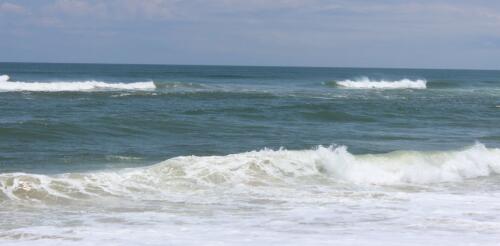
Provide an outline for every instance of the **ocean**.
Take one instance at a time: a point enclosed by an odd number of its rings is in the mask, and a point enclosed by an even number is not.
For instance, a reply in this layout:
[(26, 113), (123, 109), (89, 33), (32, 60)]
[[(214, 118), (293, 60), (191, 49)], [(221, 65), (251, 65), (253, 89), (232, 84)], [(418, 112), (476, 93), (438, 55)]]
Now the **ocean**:
[(272, 67), (149, 65), (0, 63), (0, 245), (361, 245), (498, 245), (500, 237), (500, 71), (473, 70)]

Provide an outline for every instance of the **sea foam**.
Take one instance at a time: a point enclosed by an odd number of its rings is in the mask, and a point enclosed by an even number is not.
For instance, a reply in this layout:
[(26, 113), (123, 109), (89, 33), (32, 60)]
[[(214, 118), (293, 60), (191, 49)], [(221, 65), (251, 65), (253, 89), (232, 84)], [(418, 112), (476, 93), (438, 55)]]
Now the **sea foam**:
[(347, 80), (337, 81), (335, 85), (346, 88), (361, 89), (426, 89), (427, 81), (422, 79), (416, 80), (405, 79), (393, 81), (379, 80), (372, 80), (366, 77), (355, 80)]
[(7, 75), (0, 75), (0, 92), (19, 91), (44, 92), (65, 92), (88, 91), (124, 90), (154, 90), (156, 87), (153, 81), (128, 83), (110, 83), (99, 81), (89, 80), (91, 81), (57, 82), (31, 82), (13, 81), (9, 81), (10, 77)]
[(421, 185), (445, 182), (458, 182), (474, 178), (487, 176), (500, 173), (500, 149), (488, 149), (482, 144), (478, 143), (468, 148), (455, 151), (428, 152), (412, 151), (399, 151), (383, 154), (352, 155), (345, 146), (333, 147), (319, 147), (313, 150), (292, 151), (288, 150), (262, 150), (224, 156), (183, 156), (170, 159), (152, 166), (112, 171), (102, 171), (86, 173), (71, 173), (55, 175), (43, 175), (20, 173), (12, 173), (0, 174), (0, 200), (31, 200), (56, 201), (68, 199), (84, 199), (97, 196), (122, 196), (142, 199), (149, 195), (149, 199), (161, 198), (176, 193), (188, 193), (220, 186), (229, 188), (237, 186), (252, 190), (255, 187), (270, 187), (288, 185), (300, 186), (303, 179), (317, 180), (318, 185), (325, 185), (321, 181), (348, 183), (359, 185), (401, 185), (416, 184)]

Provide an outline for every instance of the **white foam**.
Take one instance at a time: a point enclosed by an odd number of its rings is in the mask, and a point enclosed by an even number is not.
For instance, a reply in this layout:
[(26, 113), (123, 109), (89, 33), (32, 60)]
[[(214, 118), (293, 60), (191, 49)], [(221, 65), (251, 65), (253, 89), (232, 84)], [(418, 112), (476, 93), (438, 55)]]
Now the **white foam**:
[(17, 173), (11, 174), (0, 174), (0, 201), (3, 197), (10, 200), (19, 199), (78, 199), (95, 196), (138, 196), (142, 198), (149, 195), (156, 198), (178, 192), (191, 192), (202, 189), (210, 189), (215, 186), (229, 186), (242, 185), (250, 189), (256, 186), (299, 185), (302, 178), (317, 180), (327, 179), (331, 182), (345, 182), (355, 184), (393, 185), (408, 184), (427, 184), (443, 182), (458, 182), (468, 179), (487, 176), (500, 173), (500, 149), (489, 149), (479, 143), (464, 150), (435, 152), (401, 151), (384, 154), (356, 155), (349, 153), (345, 147), (320, 147), (315, 150), (292, 151), (286, 150), (265, 150), (222, 156), (209, 156), (205, 157), (187, 156), (173, 158), (149, 167), (80, 174), (73, 173), (51, 176)]
[(366, 77), (356, 80), (345, 80), (336, 82), (337, 85), (343, 87), (347, 88), (360, 89), (426, 89), (426, 85), (427, 81), (425, 80), (414, 80), (404, 79), (395, 81), (375, 80), (371, 80)]
[(258, 182), (271, 184), (275, 181), (295, 182), (294, 180), (300, 177), (322, 175), (334, 181), (339, 181), (362, 184), (382, 184), (386, 185), (412, 183), (417, 184), (424, 184), (444, 182), (459, 182), (467, 179), (486, 176), (496, 173), (500, 173), (500, 149), (488, 149), (482, 144), (478, 143), (466, 149), (457, 151), (428, 152), (410, 151), (400, 151), (383, 154), (355, 155), (348, 152), (346, 146), (334, 147), (319, 147), (315, 150), (290, 151), (286, 150), (265, 150), (225, 156), (195, 157), (180, 157), (171, 159), (152, 167), (158, 173), (163, 173), (167, 170), (177, 169), (191, 178), (195, 178), (204, 183), (253, 183)]
[(11, 81), (7, 81), (10, 79), (8, 75), (2, 75), (0, 78), (0, 91), (20, 91), (43, 92), (64, 92), (87, 91), (119, 90), (154, 90), (156, 87), (153, 81), (128, 83), (110, 83), (92, 80), (90, 81), (61, 82), (33, 82)]
[[(497, 245), (500, 227), (498, 209), (500, 195), (497, 177), (476, 180), (472, 178), (500, 173), (500, 149), (487, 148), (480, 143), (460, 150), (432, 152), (405, 151), (368, 155), (353, 155), (344, 147), (319, 147), (313, 150), (262, 150), (223, 156), (181, 156), (147, 167), (84, 173), (71, 173), (55, 175), (41, 175), (17, 173), (0, 174), (0, 213), (4, 221), (9, 221), (0, 230), (0, 245), (49, 245), (60, 244), (83, 245), (111, 244), (124, 245), (161, 245), (167, 242), (173, 245), (375, 245), (421, 245), (430, 242), (440, 245)], [(435, 182), (455, 182), (436, 185)], [(414, 183), (419, 186), (407, 186)]]
[(482, 144), (478, 143), (471, 147), (458, 151), (429, 152), (409, 151), (398, 151), (390, 153), (374, 155), (375, 154), (355, 156), (349, 153), (343, 147), (332, 150), (337, 153), (332, 156), (332, 152), (321, 149), (318, 151), (323, 152), (323, 165), (330, 175), (349, 182), (357, 183), (380, 184), (386, 185), (401, 184), (428, 184), (444, 182), (459, 182), (469, 179), (488, 176), (500, 173), (500, 149), (488, 149)]
[(10, 78), (8, 75), (0, 75), (0, 82), (7, 82)]

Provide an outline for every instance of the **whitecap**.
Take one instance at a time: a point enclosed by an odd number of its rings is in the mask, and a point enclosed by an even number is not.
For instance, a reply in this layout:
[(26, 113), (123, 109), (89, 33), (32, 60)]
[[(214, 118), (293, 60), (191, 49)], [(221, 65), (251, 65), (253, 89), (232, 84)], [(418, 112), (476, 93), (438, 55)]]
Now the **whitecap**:
[(336, 81), (336, 85), (340, 87), (356, 89), (426, 89), (427, 81), (422, 79), (415, 80), (405, 79), (392, 81), (382, 80), (372, 80), (366, 77), (355, 80), (348, 80)]
[(15, 91), (44, 92), (67, 92), (90, 91), (122, 90), (154, 90), (156, 87), (153, 81), (126, 83), (111, 83), (100, 81), (91, 80), (87, 81), (76, 81), (66, 82), (62, 81), (52, 82), (33, 82), (13, 81), (9, 81), (10, 77), (7, 75), (2, 75), (0, 78), (0, 91), (6, 92)]
[(251, 190), (257, 187), (301, 186), (301, 180), (317, 181), (320, 185), (325, 180), (335, 183), (339, 182), (360, 185), (374, 185), (431, 184), (445, 182), (461, 182), (467, 179), (489, 176), (493, 174), (500, 174), (500, 149), (488, 149), (482, 144), (478, 143), (470, 147), (462, 150), (433, 152), (411, 151), (399, 151), (382, 154), (355, 155), (348, 152), (346, 146), (330, 147), (319, 147), (313, 150), (271, 150), (267, 149), (224, 156), (181, 156), (147, 167), (84, 173), (71, 173), (55, 175), (44, 175), (21, 173), (0, 174), (0, 199), (19, 200), (52, 200), (83, 199), (96, 196), (121, 196), (143, 198), (148, 195), (152, 198), (159, 198), (180, 192), (183, 194), (216, 187), (245, 187)]

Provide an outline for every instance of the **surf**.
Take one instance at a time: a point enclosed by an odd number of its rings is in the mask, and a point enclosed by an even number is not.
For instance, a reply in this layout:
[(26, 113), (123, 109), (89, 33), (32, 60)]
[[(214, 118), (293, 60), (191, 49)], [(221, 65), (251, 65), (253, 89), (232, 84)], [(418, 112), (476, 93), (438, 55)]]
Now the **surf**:
[(479, 142), (474, 145), (460, 150), (430, 152), (422, 151), (397, 151), (388, 153), (355, 155), (349, 152), (345, 146), (318, 147), (310, 150), (274, 150), (266, 149), (223, 156), (179, 156), (148, 167), (131, 168), (115, 170), (49, 175), (22, 173), (0, 173), (0, 200), (35, 201), (52, 201), (88, 199), (94, 197), (131, 197), (135, 199), (161, 199), (172, 194), (187, 194), (217, 187), (231, 190), (234, 186), (249, 190), (259, 187), (302, 186), (304, 178), (318, 185), (340, 183), (358, 185), (381, 185), (385, 186), (414, 185), (425, 185), (449, 182), (462, 182), (468, 179), (491, 176), (500, 173), (500, 149), (490, 149)]
[(52, 82), (33, 82), (13, 81), (9, 81), (10, 77), (7, 75), (2, 75), (0, 78), (0, 92), (26, 91), (27, 92), (81, 92), (96, 91), (119, 90), (155, 90), (157, 85), (152, 81), (125, 83), (112, 83), (92, 80), (86, 81), (76, 81), (66, 82), (62, 81)]
[(347, 80), (335, 81), (335, 85), (342, 88), (357, 89), (427, 89), (427, 81), (422, 79), (415, 80), (405, 79), (391, 81), (387, 80), (372, 80), (366, 77), (362, 77), (362, 78), (354, 80)]

